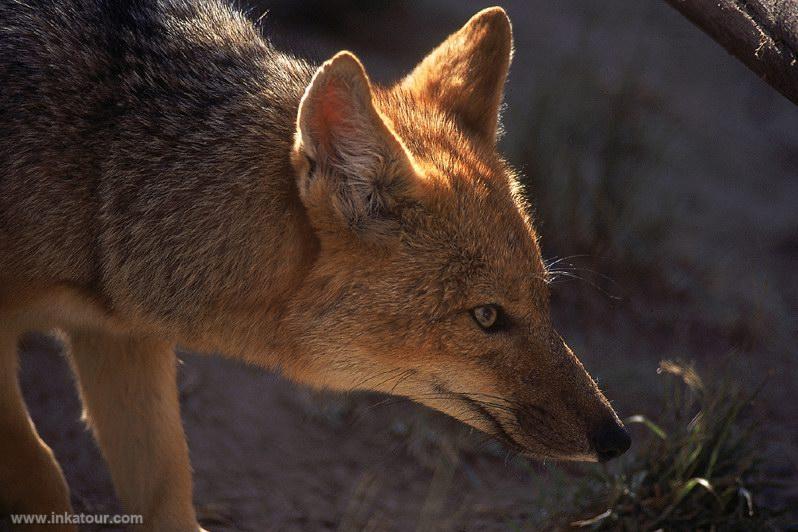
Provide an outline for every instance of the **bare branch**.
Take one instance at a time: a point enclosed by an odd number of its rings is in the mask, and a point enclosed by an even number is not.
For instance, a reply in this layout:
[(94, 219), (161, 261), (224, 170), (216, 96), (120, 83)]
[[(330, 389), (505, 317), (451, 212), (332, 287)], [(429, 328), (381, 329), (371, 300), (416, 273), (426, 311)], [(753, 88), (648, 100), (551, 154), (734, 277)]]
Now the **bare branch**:
[(794, 103), (798, 104), (798, 3), (792, 0), (665, 0), (777, 90)]

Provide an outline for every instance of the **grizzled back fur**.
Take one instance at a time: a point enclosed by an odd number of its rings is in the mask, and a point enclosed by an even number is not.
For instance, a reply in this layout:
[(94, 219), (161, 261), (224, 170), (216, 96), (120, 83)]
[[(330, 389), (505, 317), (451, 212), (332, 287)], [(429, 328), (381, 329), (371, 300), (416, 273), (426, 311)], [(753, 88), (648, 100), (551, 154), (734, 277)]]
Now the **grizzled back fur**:
[[(59, 281), (97, 293), (108, 308), (129, 307), (159, 315), (165, 320), (207, 312), (220, 303), (219, 290), (244, 301), (253, 294), (249, 286), (266, 284), (274, 295), (282, 288), (271, 279), (285, 268), (276, 257), (303, 254), (303, 241), (313, 245), (308, 235), (277, 235), (262, 228), (280, 226), (285, 216), (303, 220), (289, 161), (298, 102), (314, 71), (307, 63), (276, 52), (243, 15), (219, 1), (61, 1), (0, 2), (0, 200), (0, 269), (37, 281)], [(253, 279), (250, 273), (256, 266), (266, 273)], [(289, 231), (306, 231), (301, 223)], [(222, 287), (215, 279), (227, 279)]]

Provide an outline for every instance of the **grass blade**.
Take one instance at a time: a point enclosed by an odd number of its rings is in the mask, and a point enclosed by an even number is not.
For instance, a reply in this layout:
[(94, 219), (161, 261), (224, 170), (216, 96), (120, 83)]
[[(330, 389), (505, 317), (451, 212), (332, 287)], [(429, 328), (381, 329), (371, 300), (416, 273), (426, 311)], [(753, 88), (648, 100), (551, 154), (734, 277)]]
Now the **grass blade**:
[(645, 416), (637, 414), (629, 417), (624, 420), (624, 424), (643, 424), (649, 429), (658, 437), (663, 440), (667, 439), (667, 433), (658, 425)]

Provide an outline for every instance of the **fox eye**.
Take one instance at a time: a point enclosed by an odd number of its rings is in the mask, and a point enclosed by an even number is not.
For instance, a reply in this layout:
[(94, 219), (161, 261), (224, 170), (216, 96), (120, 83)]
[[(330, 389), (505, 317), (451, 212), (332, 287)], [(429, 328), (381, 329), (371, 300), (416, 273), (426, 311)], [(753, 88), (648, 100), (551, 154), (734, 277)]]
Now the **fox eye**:
[(500, 315), (501, 309), (496, 305), (490, 304), (488, 305), (481, 305), (476, 307), (471, 310), (472, 317), (480, 327), (487, 331), (495, 330), (499, 324), (500, 320)]

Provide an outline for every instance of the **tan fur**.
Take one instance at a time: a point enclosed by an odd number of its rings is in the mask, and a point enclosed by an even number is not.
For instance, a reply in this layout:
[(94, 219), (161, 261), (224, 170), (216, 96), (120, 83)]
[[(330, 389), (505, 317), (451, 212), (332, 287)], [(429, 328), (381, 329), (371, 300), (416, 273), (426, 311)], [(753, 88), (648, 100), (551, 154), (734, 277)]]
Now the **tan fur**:
[[(279, 368), (296, 381), (342, 390), (366, 389), (404, 395), (463, 420), (529, 455), (559, 459), (596, 460), (592, 436), (600, 426), (622, 427), (612, 408), (549, 322), (547, 272), (512, 169), (495, 151), (499, 108), (512, 50), (510, 22), (500, 7), (481, 11), (430, 55), (410, 75), (392, 87), (374, 87), (356, 56), (343, 51), (316, 69), (273, 50), (239, 14), (211, 0), (201, 9), (177, 2), (110, 15), (107, 32), (90, 28), (80, 39), (99, 44), (78, 61), (60, 51), (72, 39), (70, 18), (88, 17), (92, 0), (59, 0), (81, 6), (62, 13), (61, 47), (42, 47), (48, 62), (70, 69), (68, 77), (41, 79), (15, 70), (21, 50), (0, 51), (0, 81), (9, 86), (0, 107), (9, 124), (0, 137), (0, 363), (0, 426), (8, 427), (0, 453), (0, 478), (42, 478), (42, 483), (0, 484), (0, 509), (18, 512), (69, 508), (61, 471), (29, 422), (16, 385), (15, 341), (21, 332), (57, 328), (66, 332), (87, 416), (108, 463), (118, 493), (127, 511), (144, 514), (148, 530), (196, 530), (187, 450), (178, 413), (173, 345), (240, 358), (267, 368)], [(35, 15), (20, 7), (0, 13), (15, 40), (57, 41)], [(488, 304), (501, 305), (509, 319), (506, 329), (488, 334), (471, 319), (472, 308)], [(29, 102), (26, 82), (62, 97)], [(115, 61), (120, 64), (108, 83), (94, 73)], [(92, 88), (91, 92), (66, 92), (60, 79)], [(44, 58), (23, 55), (21, 63), (33, 67)], [(61, 128), (42, 125), (43, 116)]]

